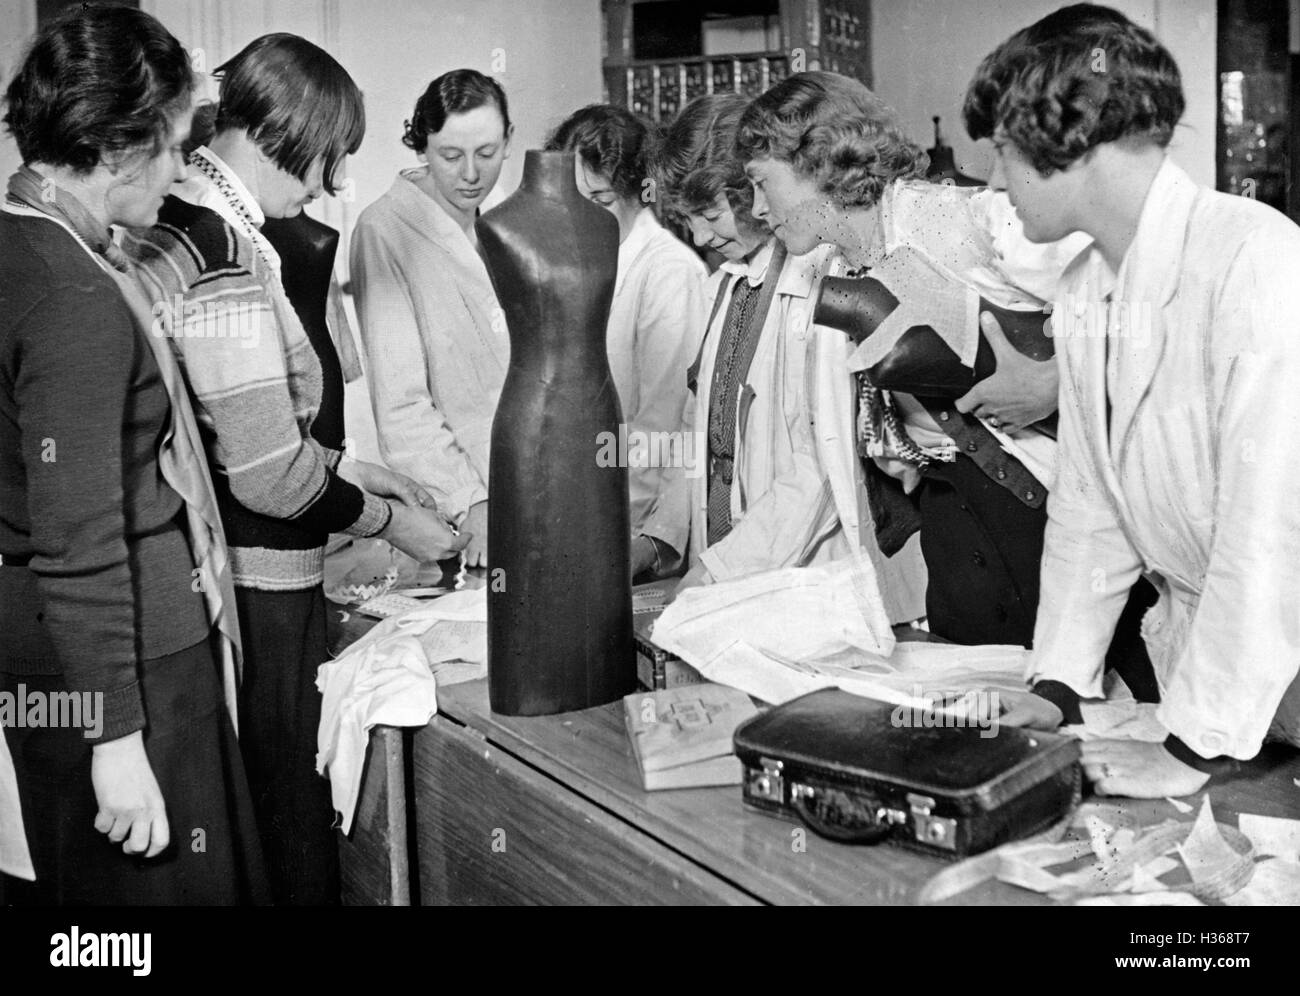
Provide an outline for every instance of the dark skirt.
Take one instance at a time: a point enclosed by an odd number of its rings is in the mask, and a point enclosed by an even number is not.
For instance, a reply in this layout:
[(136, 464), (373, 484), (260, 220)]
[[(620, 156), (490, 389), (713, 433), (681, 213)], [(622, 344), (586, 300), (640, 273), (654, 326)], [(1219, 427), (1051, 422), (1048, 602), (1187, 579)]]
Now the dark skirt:
[(1012, 493), (991, 481), (972, 461), (960, 455), (954, 462), (930, 464), (920, 485), (921, 545), (928, 572), (927, 615), (931, 633), (958, 644), (1005, 644), (1029, 646), (1032, 641), (1039, 595), (1039, 576), (1047, 515), (1043, 508), (1034, 509), (1020, 502)]
[[(231, 721), (225, 708), (213, 646), (206, 640), (185, 650), (141, 663), (140, 680), (146, 718), (143, 743), (165, 804), (172, 843), (153, 859), (127, 855), (93, 827), (98, 808), (91, 779), (92, 747), (80, 728), (6, 728), (4, 732), (15, 764), (26, 832), (37, 878), (34, 884), (5, 876), (3, 901), (14, 904), (57, 905), (228, 905), (270, 902), (252, 803)], [(67, 692), (65, 678), (57, 675), (0, 675), (0, 689), (16, 694), (21, 683), (28, 694)]]
[(323, 585), (307, 591), (275, 592), (236, 588), (236, 598), (244, 648), (244, 666), (240, 697), (240, 738), (275, 903), (290, 905), (333, 905), (339, 903), (338, 836), (328, 780), (316, 773), (315, 764), (322, 698), (315, 684), (316, 671), (326, 660), (326, 606)]
[[(1039, 601), (1041, 563), (1047, 517), (1045, 509), (1026, 506), (1007, 490), (992, 482), (972, 461), (960, 455), (954, 462), (932, 464), (926, 471), (920, 489), (921, 545), (928, 572), (927, 615), (932, 634), (963, 645), (996, 644), (1031, 646)], [(1140, 629), (1141, 616), (1156, 600), (1155, 588), (1144, 579), (1138, 579), (1119, 620), (1106, 657), (1106, 666), (1117, 671), (1139, 701), (1159, 701), (1158, 688)]]

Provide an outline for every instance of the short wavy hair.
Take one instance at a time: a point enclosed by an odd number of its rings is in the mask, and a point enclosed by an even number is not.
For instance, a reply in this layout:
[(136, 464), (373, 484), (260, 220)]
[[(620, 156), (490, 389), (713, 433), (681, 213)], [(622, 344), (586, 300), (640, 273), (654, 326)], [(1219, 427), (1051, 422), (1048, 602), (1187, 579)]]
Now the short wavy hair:
[(404, 123), (403, 144), (417, 152), (424, 152), (427, 148), (429, 135), (440, 133), (450, 115), (468, 112), (489, 104), (495, 105), (501, 115), (506, 135), (510, 133), (511, 126), (506, 95), (500, 84), (492, 78), (472, 69), (456, 69), (443, 74), (432, 81), (417, 102), (411, 119)]
[(1179, 70), (1172, 56), (1151, 33), (1111, 8), (1079, 3), (1057, 11), (1011, 36), (984, 59), (967, 89), (963, 110), (964, 125), (973, 139), (992, 138), (1000, 130), (1042, 175), (1064, 169), (1098, 144), (1139, 136), (1166, 147), (1186, 107)]
[(104, 162), (119, 159), (143, 148), (155, 154), (169, 138), (171, 118), (191, 100), (196, 84), (187, 50), (154, 17), (135, 8), (80, 5), (52, 20), (36, 35), (7, 91), (5, 121), (25, 162), (39, 162), (86, 174)]
[(658, 151), (654, 171), (661, 193), (661, 202), (666, 212), (679, 216), (704, 212), (714, 204), (719, 196), (725, 197), (739, 225), (758, 233), (767, 233), (767, 226), (752, 217), (753, 190), (744, 172), (744, 163), (736, 156), (734, 136), (749, 101), (738, 94), (701, 95), (688, 103), (670, 123)]
[(220, 94), (215, 127), (218, 134), (234, 129), (244, 129), (259, 148), (281, 169), (303, 182), (317, 158), (324, 161), (323, 183), (329, 194), (337, 193), (336, 174), (345, 156), (358, 151), (367, 127), (362, 93), (346, 70), (327, 52), (302, 37), (287, 33), (273, 33), (257, 38), (213, 73), (220, 78)]
[(558, 126), (547, 140), (546, 151), (574, 152), (589, 170), (609, 180), (612, 188), (619, 197), (633, 200), (641, 198), (655, 153), (657, 134), (654, 126), (625, 108), (606, 104), (588, 105), (573, 113)]
[(819, 71), (798, 73), (784, 80), (753, 101), (740, 119), (735, 144), (737, 158), (742, 162), (768, 157), (789, 163), (801, 175), (812, 178), (825, 194), (843, 206), (873, 206), (893, 180), (923, 178), (930, 162), (925, 152), (900, 131), (892, 111), (862, 83), (840, 74)]

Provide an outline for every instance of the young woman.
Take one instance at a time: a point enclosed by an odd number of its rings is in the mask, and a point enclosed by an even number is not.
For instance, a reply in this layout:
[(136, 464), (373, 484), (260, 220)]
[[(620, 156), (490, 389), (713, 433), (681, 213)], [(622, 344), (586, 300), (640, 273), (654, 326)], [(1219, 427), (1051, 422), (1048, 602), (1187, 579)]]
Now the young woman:
[[(673, 439), (680, 445), (683, 441), (683, 409), (686, 399), (685, 371), (697, 349), (704, 322), (707, 269), (695, 254), (659, 224), (650, 206), (657, 194), (649, 169), (653, 138), (646, 124), (624, 108), (594, 104), (572, 114), (553, 133), (546, 148), (575, 153), (575, 180), (580, 193), (612, 213), (619, 225), (618, 273), (607, 330), (609, 360), (629, 440)], [(668, 469), (658, 456), (634, 463), (629, 442), (629, 486), (633, 535), (638, 532), (663, 488)]]
[[(1154, 579), (1160, 600), (1142, 622), (1162, 698), (1156, 715), (1169, 733), (1164, 743), (1085, 742), (1084, 767), (1101, 793), (1154, 798), (1196, 792), (1214, 775), (1255, 754), (1269, 733), (1300, 745), (1300, 616), (1293, 603), (1300, 573), (1300, 459), (1292, 442), (1297, 422), (1294, 393), (1300, 378), (1300, 229), (1271, 207), (1196, 185), (1164, 152), (1185, 107), (1179, 71), (1168, 51), (1148, 32), (1109, 8), (1080, 5), (1064, 9), (1015, 34), (986, 58), (968, 89), (964, 117), (972, 138), (992, 138), (996, 151), (993, 183), (1006, 189), (1029, 238), (1043, 243), (1077, 229), (1093, 237), (1093, 246), (1064, 274), (1054, 318), (1061, 375), (1060, 466), (1049, 512), (1040, 609), (1029, 676), (1034, 688), (1002, 721), (1048, 728), (1077, 717), (1079, 697), (1100, 697), (1102, 660), (1131, 582), (1142, 571)], [(1106, 73), (1094, 72), (1097, 52), (1106, 53)]]
[(402, 140), (423, 165), (400, 173), (389, 191), (360, 214), (351, 242), (351, 271), (380, 451), (388, 465), (422, 483), (436, 498), (440, 509), (470, 539), (465, 558), (468, 566), (486, 566), (488, 480), (491, 425), (509, 361), (509, 336), (486, 267), (478, 252), (474, 223), (481, 204), (496, 186), (513, 135), (505, 93), (496, 81), (474, 70), (458, 69), (435, 78), (418, 100)]
[(152, 335), (153, 315), (109, 229), (153, 225), (168, 190), (187, 173), (180, 147), (189, 131), (194, 84), (187, 51), (153, 17), (133, 9), (82, 5), (43, 28), (8, 88), (6, 121), (24, 159), (0, 212), (0, 601), (0, 690), (18, 702), (76, 700), (79, 726), (6, 726), (35, 875), (34, 884), (5, 880), (6, 901), (42, 904), (226, 904), (269, 899), (252, 805), (235, 738), (234, 666), (239, 634), (224, 538), (199, 434), (175, 358), (164, 340)]
[(323, 576), (323, 548), (330, 532), (383, 537), (420, 560), (437, 560), (459, 545), (432, 506), (433, 499), (410, 480), (376, 465), (340, 461), (341, 438), (320, 440), (313, 431), (322, 400), (322, 365), (281, 285), (279, 256), (257, 229), (266, 217), (292, 217), (324, 190), (334, 191), (339, 164), (360, 144), (365, 123), (360, 93), (346, 71), (324, 51), (295, 35), (277, 34), (258, 38), (222, 67), (216, 133), (210, 145), (190, 153), (191, 177), (164, 206), (157, 226), (127, 241), (145, 276), (158, 314), (167, 319), (204, 427), (231, 552), (246, 660), (241, 691), (241, 738), (277, 903), (337, 903), (337, 854), (328, 782), (314, 772), (321, 699), (315, 685), (316, 670), (327, 657)]
[[(689, 548), (691, 568), (682, 586), (787, 566), (805, 565), (840, 557), (859, 547), (860, 479), (852, 449), (852, 393), (843, 334), (810, 328), (811, 302), (830, 250), (791, 260), (765, 224), (752, 216), (752, 190), (733, 148), (737, 126), (749, 101), (735, 95), (710, 95), (690, 102), (669, 127), (657, 162), (666, 208), (685, 218), (697, 245), (716, 249), (726, 259), (708, 286), (709, 316), (705, 338), (689, 370), (688, 424), (706, 451), (694, 454), (699, 473), (674, 472), (673, 485), (633, 545), (638, 565), (657, 556), (662, 565)], [(894, 622), (915, 619), (925, 612), (919, 598), (925, 582), (914, 559), (911, 574), (880, 564), (887, 605)]]
[[(1084, 244), (1080, 239), (1039, 247), (1023, 239), (1004, 195), (924, 182), (926, 155), (899, 131), (889, 111), (864, 85), (835, 73), (809, 72), (790, 77), (754, 101), (738, 128), (737, 148), (754, 187), (755, 212), (797, 256), (828, 242), (838, 250), (837, 273), (919, 258), (935, 284), (895, 285), (899, 298), (924, 314), (936, 288), (947, 287), (961, 297), (969, 287), (1001, 307), (1040, 311), (1053, 295), (1061, 269)], [(931, 631), (954, 642), (1028, 644), (1033, 632), (1047, 488), (1051, 486), (1054, 444), (1050, 437), (985, 408), (985, 421), (906, 395), (875, 391), (864, 380), (858, 429), (876, 503), (872, 513), (884, 552), (891, 553), (917, 526), (928, 572), (926, 613)], [(1054, 377), (1036, 370), (1017, 386), (1020, 396), (1054, 394)], [(1000, 377), (1015, 379), (1021, 370), (1010, 355)]]

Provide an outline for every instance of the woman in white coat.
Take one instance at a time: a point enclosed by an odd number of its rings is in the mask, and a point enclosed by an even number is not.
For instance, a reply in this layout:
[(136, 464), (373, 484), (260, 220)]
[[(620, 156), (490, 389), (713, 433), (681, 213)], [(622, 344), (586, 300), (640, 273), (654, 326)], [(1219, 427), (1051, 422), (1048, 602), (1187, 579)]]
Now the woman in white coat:
[[(853, 439), (853, 386), (847, 368), (847, 339), (841, 332), (813, 325), (812, 312), (831, 248), (795, 257), (752, 214), (751, 190), (732, 146), (736, 128), (748, 102), (739, 96), (716, 95), (693, 100), (671, 125), (661, 151), (660, 180), (669, 208), (685, 218), (697, 245), (715, 249), (726, 259), (707, 288), (710, 314), (706, 336), (687, 376), (691, 389), (687, 415), (699, 453), (639, 536), (633, 551), (649, 558), (658, 547), (660, 561), (689, 547), (690, 569), (681, 587), (735, 578), (762, 570), (829, 562), (863, 549), (863, 527), (871, 521)], [(887, 614), (893, 623), (913, 620), (924, 614), (924, 570), (915, 547), (887, 562), (867, 528), (866, 550), (875, 562)], [(745, 309), (735, 307), (738, 294), (749, 300), (747, 329), (737, 327)]]
[(352, 238), (350, 264), (380, 450), (386, 465), (420, 482), (436, 497), (440, 511), (470, 537), (464, 556), (468, 566), (486, 566), (488, 470), (491, 425), (509, 361), (509, 337), (484, 261), (478, 254), (474, 224), (479, 207), (495, 186), (509, 151), (512, 131), (505, 94), (499, 84), (475, 70), (459, 69), (436, 78), (419, 99), (402, 141), (418, 155), (423, 165), (400, 173), (389, 192), (362, 211)]
[[(1094, 237), (1095, 245), (1066, 271), (1054, 318), (1061, 378), (1060, 459), (1043, 560), (1042, 598), (1029, 677), (1035, 691), (1017, 700), (1002, 722), (1047, 728), (1079, 718), (1079, 699), (1101, 697), (1101, 657), (1133, 578), (1146, 573), (1161, 596), (1142, 624), (1162, 697), (1156, 715), (1169, 735), (1163, 742), (1094, 741), (1084, 744), (1085, 769), (1101, 793), (1153, 798), (1189, 794), (1256, 753), (1269, 733), (1300, 745), (1300, 613), (1294, 598), (1300, 583), (1300, 453), (1294, 444), (1300, 421), (1293, 394), (1300, 379), (1300, 229), (1271, 207), (1197, 186), (1164, 152), (1185, 105), (1173, 57), (1150, 33), (1107, 8), (1077, 6), (1060, 11), (1015, 34), (985, 59), (968, 91), (964, 119), (973, 138), (992, 137), (997, 153), (993, 182), (1006, 187), (1030, 239), (1046, 242), (1078, 229)], [(1094, 72), (1098, 51), (1107, 56), (1106, 73)]]
[(682, 451), (686, 394), (685, 370), (698, 346), (704, 319), (707, 269), (697, 255), (658, 222), (649, 203), (656, 197), (647, 172), (655, 137), (646, 123), (624, 108), (608, 105), (591, 105), (574, 112), (558, 126), (548, 140), (547, 150), (573, 152), (575, 180), (579, 193), (615, 216), (619, 229), (617, 277), (607, 325), (606, 343), (611, 372), (618, 395), (628, 447), (630, 517), (633, 535), (644, 525)]

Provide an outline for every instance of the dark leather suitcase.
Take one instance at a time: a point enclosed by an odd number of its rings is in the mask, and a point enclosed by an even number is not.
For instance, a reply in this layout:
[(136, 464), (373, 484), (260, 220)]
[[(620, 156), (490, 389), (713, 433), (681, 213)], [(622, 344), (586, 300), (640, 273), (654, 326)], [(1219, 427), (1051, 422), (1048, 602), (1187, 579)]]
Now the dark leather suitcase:
[[(735, 751), (745, 767), (743, 794), (745, 804), (778, 815), (796, 815), (817, 834), (842, 842), (875, 843), (883, 840), (944, 857), (961, 858), (1041, 831), (1062, 820), (1079, 800), (1081, 781), (1078, 741), (1058, 735), (998, 726), (993, 736), (975, 726), (921, 726), (913, 710), (826, 688), (774, 707), (739, 727), (734, 736)], [(937, 714), (930, 714), (938, 722), (952, 722)], [(900, 717), (913, 725), (897, 725)]]

